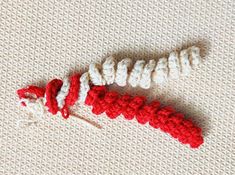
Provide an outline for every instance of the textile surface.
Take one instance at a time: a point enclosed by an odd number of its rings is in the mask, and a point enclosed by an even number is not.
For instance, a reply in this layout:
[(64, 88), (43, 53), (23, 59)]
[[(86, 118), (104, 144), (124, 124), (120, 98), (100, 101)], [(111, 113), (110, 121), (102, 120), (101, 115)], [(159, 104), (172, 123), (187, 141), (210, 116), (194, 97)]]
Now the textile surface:
[[(167, 1), (163, 0), (153, 1), (129, 0), (102, 1), (98, 0), (78, 1), (57, 1), (39, 0), (13, 1), (1, 0), (0, 5), (0, 77), (1, 81), (0, 94), (0, 174), (5, 175), (41, 175), (104, 174), (126, 175), (161, 174), (183, 174), (187, 175), (208, 174), (235, 174), (235, 135), (234, 131), (235, 119), (234, 113), (235, 103), (235, 61), (234, 0), (196, 1), (190, 0)], [(103, 114), (98, 117), (92, 114), (90, 108), (81, 104), (74, 108), (77, 114), (95, 121), (102, 125), (102, 129), (89, 128), (82, 124), (75, 118), (64, 119), (60, 116), (45, 115), (38, 123), (27, 128), (16, 128), (16, 122), (30, 116), (18, 103), (16, 90), (31, 84), (43, 86), (50, 80), (54, 78), (62, 78), (76, 72), (82, 72), (86, 70), (91, 62), (102, 62), (104, 58), (112, 54), (118, 59), (129, 57), (133, 59), (158, 59), (164, 55), (168, 55), (171, 50), (186, 48), (194, 44), (200, 47), (202, 51), (203, 63), (191, 73), (189, 77), (172, 80), (162, 86), (153, 85), (149, 90), (134, 89), (129, 87), (121, 88), (115, 86), (111, 87), (124, 92), (129, 92), (133, 94), (144, 94), (150, 99), (158, 99), (164, 104), (172, 105), (202, 127), (205, 142), (200, 148), (195, 150), (181, 144), (166, 134), (147, 125), (142, 126), (134, 120), (128, 121), (121, 116), (114, 120), (110, 119)]]

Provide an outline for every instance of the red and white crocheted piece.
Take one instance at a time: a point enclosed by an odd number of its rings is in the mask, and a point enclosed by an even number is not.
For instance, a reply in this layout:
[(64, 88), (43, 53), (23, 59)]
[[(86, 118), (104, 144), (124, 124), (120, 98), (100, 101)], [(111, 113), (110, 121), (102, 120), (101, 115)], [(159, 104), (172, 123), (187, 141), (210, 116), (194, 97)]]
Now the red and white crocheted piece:
[[(125, 85), (128, 80), (130, 84), (137, 83), (133, 86), (139, 85), (144, 88), (148, 88), (152, 76), (157, 76), (155, 71), (158, 71), (159, 76), (162, 76), (161, 71), (167, 71), (157, 64), (154, 72), (154, 62), (149, 62), (145, 67), (143, 62), (136, 63), (131, 71), (127, 69), (128, 61), (123, 61), (115, 67), (115, 63), (112, 58), (108, 58), (103, 65), (103, 71), (100, 72), (98, 68), (94, 65), (90, 65), (89, 71), (81, 75), (79, 74), (75, 74), (63, 81), (59, 79), (54, 79), (47, 84), (45, 88), (31, 85), (26, 88), (19, 89), (17, 92), (23, 106), (30, 107), (30, 110), (40, 112), (44, 111), (45, 106), (52, 115), (56, 115), (59, 111), (66, 120), (70, 114), (69, 107), (74, 105), (79, 100), (92, 107), (92, 112), (97, 115), (104, 113), (111, 119), (114, 119), (121, 115), (128, 120), (136, 119), (141, 124), (148, 124), (154, 128), (158, 128), (174, 137), (184, 144), (189, 144), (191, 148), (198, 148), (203, 143), (202, 130), (189, 119), (185, 119), (183, 114), (176, 111), (170, 106), (161, 106), (159, 101), (155, 100), (149, 103), (146, 102), (146, 97), (142, 96), (132, 96), (128, 94), (122, 95), (115, 91), (110, 91), (107, 86), (107, 84), (118, 83)], [(198, 51), (191, 54), (191, 60), (186, 57), (189, 61), (185, 60), (185, 49), (184, 51), (184, 64), (174, 59), (174, 63), (172, 63), (172, 58), (168, 58), (168, 74), (173, 74), (177, 76), (180, 72), (184, 73), (188, 71), (191, 65), (198, 63), (199, 59)], [(170, 57), (176, 56), (176, 54), (170, 54)], [(150, 80), (146, 79), (149, 74)], [(159, 63), (164, 66), (165, 63)]]

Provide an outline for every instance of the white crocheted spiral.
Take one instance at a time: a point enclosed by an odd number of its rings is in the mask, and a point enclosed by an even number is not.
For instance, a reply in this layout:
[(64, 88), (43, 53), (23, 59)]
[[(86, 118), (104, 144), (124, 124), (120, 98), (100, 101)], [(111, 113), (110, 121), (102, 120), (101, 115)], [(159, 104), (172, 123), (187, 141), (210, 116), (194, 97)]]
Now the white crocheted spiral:
[(180, 75), (188, 75), (190, 72), (192, 67), (196, 66), (200, 63), (201, 59), (200, 54), (200, 49), (195, 46), (190, 47), (190, 48), (183, 50), (179, 53), (174, 51), (170, 53), (168, 58), (160, 58), (156, 65), (155, 60), (151, 60), (147, 63), (143, 60), (137, 60), (133, 65), (132, 69), (130, 69), (131, 59), (126, 58), (116, 63), (114, 58), (111, 56), (107, 58), (103, 65), (91, 64), (88, 72), (89, 72), (91, 78), (91, 82), (96, 85), (112, 84), (114, 82), (121, 86), (125, 86), (127, 81), (133, 87), (139, 86), (143, 88), (149, 88), (149, 82), (154, 81), (157, 83), (161, 83), (165, 81), (168, 77), (171, 78), (176, 79), (180, 77)]

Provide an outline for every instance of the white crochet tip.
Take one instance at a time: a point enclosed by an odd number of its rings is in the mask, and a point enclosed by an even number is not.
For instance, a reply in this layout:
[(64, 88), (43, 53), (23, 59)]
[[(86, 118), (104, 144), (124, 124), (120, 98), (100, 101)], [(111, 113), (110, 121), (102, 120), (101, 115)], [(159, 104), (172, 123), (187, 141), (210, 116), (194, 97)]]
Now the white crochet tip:
[(168, 71), (167, 58), (160, 58), (154, 71), (152, 77), (153, 81), (157, 84), (161, 84), (165, 82), (167, 79), (168, 75)]
[(198, 47), (194, 46), (193, 46), (189, 48), (190, 54), (190, 55), (189, 59), (192, 66), (193, 67), (195, 67), (199, 65), (201, 61), (200, 50)]
[(180, 65), (178, 57), (178, 53), (176, 52), (171, 52), (168, 59), (169, 75), (170, 78), (177, 79), (179, 78), (180, 70)]
[(139, 84), (141, 88), (146, 89), (150, 88), (152, 79), (151, 77), (152, 75), (152, 71), (154, 70), (156, 63), (156, 61), (154, 60), (150, 60), (145, 66), (143, 70)]
[(102, 71), (103, 77), (106, 82), (107, 85), (113, 84), (115, 79), (115, 61), (113, 57), (114, 56), (111, 56), (107, 58), (106, 59), (102, 66)]
[(86, 72), (82, 74), (80, 78), (80, 84), (79, 97), (79, 101), (81, 102), (85, 102), (86, 97), (89, 90), (90, 90), (89, 79), (89, 74), (90, 73)]
[(129, 79), (128, 80), (129, 84), (133, 87), (137, 87), (139, 84), (141, 76), (142, 73), (144, 68), (145, 62), (144, 60), (137, 60), (131, 72), (130, 73)]
[(124, 59), (119, 62), (118, 61), (117, 67), (115, 81), (116, 82), (118, 86), (126, 86), (127, 83), (128, 73), (129, 70), (132, 62), (130, 58), (126, 58)]
[(93, 63), (89, 65), (89, 72), (88, 70), (90, 77), (90, 78), (93, 84), (96, 85), (105, 85), (105, 81), (102, 76), (102, 75), (99, 70), (99, 67), (101, 67), (97, 64)]
[(191, 66), (190, 64), (188, 51), (186, 48), (184, 51), (183, 49), (180, 53), (180, 59), (181, 71), (182, 75), (186, 76), (190, 74), (191, 70)]
[(63, 84), (61, 88), (56, 97), (56, 98), (58, 105), (58, 106), (60, 109), (63, 108), (64, 104), (64, 101), (69, 92), (70, 84), (69, 80), (67, 77), (63, 80)]

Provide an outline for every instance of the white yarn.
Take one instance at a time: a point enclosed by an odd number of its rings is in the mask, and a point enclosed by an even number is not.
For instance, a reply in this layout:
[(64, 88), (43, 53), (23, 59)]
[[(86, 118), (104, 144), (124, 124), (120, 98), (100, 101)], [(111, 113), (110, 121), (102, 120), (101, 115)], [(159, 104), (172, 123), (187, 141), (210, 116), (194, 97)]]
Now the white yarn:
[(113, 57), (111, 56), (105, 59), (107, 60), (103, 63), (102, 67), (102, 71), (103, 77), (106, 82), (107, 85), (113, 84), (115, 79), (115, 61)]
[(66, 78), (63, 80), (63, 84), (61, 88), (56, 97), (56, 98), (58, 105), (58, 106), (60, 109), (63, 108), (64, 104), (64, 101), (69, 92), (70, 84), (69, 80), (70, 79)]
[(194, 46), (190, 47), (189, 50), (190, 55), (189, 59), (192, 66), (193, 67), (195, 67), (199, 65), (201, 61), (200, 50), (198, 47)]
[(116, 85), (122, 86), (126, 86), (126, 84), (128, 76), (128, 72), (131, 65), (131, 60), (130, 58), (126, 58), (124, 59), (119, 62), (118, 61), (117, 67), (115, 81), (118, 84)]
[(103, 78), (102, 74), (101, 74), (99, 69), (101, 66), (97, 64), (92, 63), (91, 65), (90, 63), (89, 70), (89, 75), (90, 79), (94, 85), (105, 85), (106, 82), (105, 81)]
[(170, 77), (174, 79), (178, 79), (179, 78), (180, 70), (180, 65), (178, 57), (178, 53), (176, 52), (171, 52), (168, 59), (169, 76)]
[(160, 58), (155, 69), (153, 73), (152, 79), (156, 84), (160, 84), (164, 83), (167, 79), (168, 75), (168, 67), (167, 58)]
[(146, 89), (150, 88), (152, 79), (152, 71), (153, 71), (156, 64), (156, 61), (154, 60), (150, 60), (145, 66), (143, 70), (139, 84), (140, 87), (144, 89)]
[(181, 75), (185, 76), (190, 74), (192, 67), (196, 67), (201, 61), (200, 50), (197, 46), (193, 46), (189, 48), (181, 51), (180, 53), (176, 52), (171, 52), (168, 58), (160, 58), (156, 65), (155, 60), (151, 60), (146, 64), (144, 60), (137, 60), (132, 68), (130, 68), (132, 62), (130, 58), (126, 58), (116, 63), (113, 57), (108, 57), (102, 66), (97, 64), (91, 64), (88, 71), (91, 82), (95, 85), (105, 85), (105, 84), (109, 85), (115, 83), (120, 86), (124, 86), (128, 83), (133, 87), (139, 86), (145, 89), (149, 88), (151, 85), (151, 81), (153, 81), (157, 84), (161, 84), (165, 82), (169, 78), (178, 79)]
[(90, 90), (89, 79), (89, 74), (90, 73), (86, 72), (82, 74), (80, 78), (80, 84), (79, 97), (79, 101), (81, 102), (85, 102), (86, 96), (87, 96), (87, 92)]
[(188, 50), (184, 49), (186, 50), (182, 50), (180, 53), (180, 61), (181, 69), (181, 73), (186, 76), (190, 74), (191, 70), (191, 66), (190, 64)]
[(137, 87), (139, 84), (141, 77), (142, 74), (144, 69), (145, 61), (143, 60), (137, 60), (136, 63), (135, 63), (133, 68), (130, 73), (128, 81), (131, 86), (133, 87)]

